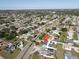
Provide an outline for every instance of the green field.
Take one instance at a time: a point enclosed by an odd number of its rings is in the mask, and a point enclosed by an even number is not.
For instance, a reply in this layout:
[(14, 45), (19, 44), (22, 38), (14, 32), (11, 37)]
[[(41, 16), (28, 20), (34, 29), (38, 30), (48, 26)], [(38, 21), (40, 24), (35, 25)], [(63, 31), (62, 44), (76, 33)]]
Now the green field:
[(12, 53), (1, 50), (0, 53), (0, 55), (6, 59), (15, 59), (15, 58), (18, 54), (20, 51), (19, 49), (14, 49), (16, 50)]
[(74, 55), (79, 59), (79, 53), (77, 53), (73, 48), (72, 51), (73, 56)]
[(57, 48), (56, 55), (56, 59), (64, 59), (64, 51), (62, 47), (62, 45), (57, 45), (56, 48)]
[(60, 36), (60, 42), (65, 42), (67, 38), (67, 32), (61, 32), (59, 38)]
[(39, 59), (39, 53), (37, 52), (33, 53), (35, 54), (30, 55), (29, 59)]

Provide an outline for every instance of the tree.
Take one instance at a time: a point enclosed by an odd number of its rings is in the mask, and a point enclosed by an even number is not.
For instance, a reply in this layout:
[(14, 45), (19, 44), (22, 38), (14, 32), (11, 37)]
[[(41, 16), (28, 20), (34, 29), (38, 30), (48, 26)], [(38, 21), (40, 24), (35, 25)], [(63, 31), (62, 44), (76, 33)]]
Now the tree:
[(46, 33), (42, 33), (38, 36), (40, 40), (41, 39), (42, 39), (45, 34)]
[(29, 30), (30, 32), (30, 29), (25, 29), (23, 28), (19, 30), (18, 34), (23, 34), (28, 33)]
[(74, 40), (78, 40), (77, 34), (78, 33), (74, 32), (73, 37)]
[(4, 36), (7, 40), (11, 40), (15, 38), (17, 34), (16, 32), (7, 32), (3, 35), (6, 35)]
[(14, 39), (17, 35), (16, 30), (15, 30), (11, 28), (2, 28), (4, 29), (0, 30), (0, 38), (4, 38), (8, 40), (10, 40)]
[(47, 32), (50, 32), (50, 29), (46, 29)]
[(61, 31), (63, 32), (67, 32), (67, 28), (62, 28)]
[(0, 38), (3, 38), (4, 36), (4, 32), (1, 32), (0, 30)]

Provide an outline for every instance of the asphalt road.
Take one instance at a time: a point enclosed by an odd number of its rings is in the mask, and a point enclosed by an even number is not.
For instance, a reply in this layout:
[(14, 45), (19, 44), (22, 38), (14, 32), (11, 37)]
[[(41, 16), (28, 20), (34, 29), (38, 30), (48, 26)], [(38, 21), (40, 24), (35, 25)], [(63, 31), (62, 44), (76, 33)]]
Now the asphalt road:
[(29, 57), (33, 47), (34, 47), (34, 45), (33, 43), (26, 53), (23, 58), (24, 59), (29, 59)]
[(31, 42), (29, 42), (24, 48), (21, 52), (20, 50), (20, 52), (16, 58), (14, 59), (22, 59), (23, 55), (24, 55), (26, 50), (28, 49), (31, 44)]

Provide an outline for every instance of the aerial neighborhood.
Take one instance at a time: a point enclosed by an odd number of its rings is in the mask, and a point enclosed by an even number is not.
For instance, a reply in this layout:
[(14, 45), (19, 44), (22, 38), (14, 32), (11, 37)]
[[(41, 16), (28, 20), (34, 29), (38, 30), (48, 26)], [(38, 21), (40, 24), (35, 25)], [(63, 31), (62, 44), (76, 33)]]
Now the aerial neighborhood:
[[(73, 12), (75, 11), (59, 10), (61, 11), (53, 10), (29, 10), (31, 11), (27, 10), (28, 11), (24, 10), (23, 11), (19, 10), (15, 10), (7, 11), (3, 10), (5, 11), (0, 11), (0, 54), (1, 58), (6, 59), (79, 59), (79, 15), (74, 14), (71, 13)], [(68, 12), (72, 12), (70, 13)]]

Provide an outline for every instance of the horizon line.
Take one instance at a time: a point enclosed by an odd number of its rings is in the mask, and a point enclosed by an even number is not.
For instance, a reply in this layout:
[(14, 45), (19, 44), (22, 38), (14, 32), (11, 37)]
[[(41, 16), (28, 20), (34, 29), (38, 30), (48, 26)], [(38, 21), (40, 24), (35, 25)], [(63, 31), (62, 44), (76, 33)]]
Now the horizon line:
[(19, 8), (13, 9), (15, 8), (11, 9), (0, 9), (1, 10), (50, 10), (61, 9), (61, 10), (68, 9), (73, 9), (71, 10), (75, 9), (79, 9), (79, 8), (21, 8), (23, 9)]

